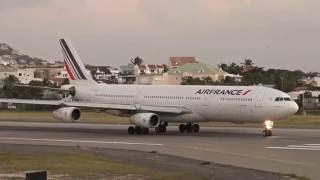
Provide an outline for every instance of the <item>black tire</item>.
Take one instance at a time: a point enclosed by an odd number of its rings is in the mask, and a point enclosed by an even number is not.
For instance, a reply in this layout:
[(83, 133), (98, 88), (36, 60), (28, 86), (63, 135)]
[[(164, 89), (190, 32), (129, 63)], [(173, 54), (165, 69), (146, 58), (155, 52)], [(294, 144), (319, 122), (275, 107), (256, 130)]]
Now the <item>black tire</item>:
[(165, 125), (163, 125), (162, 130), (163, 133), (166, 133), (167, 129)]
[(161, 126), (157, 126), (159, 127), (155, 127), (155, 130), (156, 134), (160, 134), (161, 132)]
[(192, 133), (192, 124), (190, 123), (189, 122), (186, 126), (186, 132), (188, 133)]
[(158, 133), (165, 133), (166, 131), (166, 126), (162, 125), (159, 125), (159, 126), (155, 128), (157, 134)]
[(192, 127), (192, 131), (195, 133), (198, 133), (200, 130), (200, 126), (198, 124), (194, 124)]
[(136, 127), (135, 128), (135, 133), (139, 135), (142, 133), (142, 128), (138, 126)]
[(180, 133), (184, 133), (186, 129), (186, 128), (185, 124), (180, 124), (179, 127), (179, 131)]
[(129, 126), (128, 129), (128, 134), (133, 135), (135, 132), (135, 128), (131, 126)]
[(142, 134), (149, 134), (149, 128), (142, 128)]
[(268, 130), (266, 129), (262, 132), (264, 132), (264, 135), (265, 137), (272, 136), (272, 130)]

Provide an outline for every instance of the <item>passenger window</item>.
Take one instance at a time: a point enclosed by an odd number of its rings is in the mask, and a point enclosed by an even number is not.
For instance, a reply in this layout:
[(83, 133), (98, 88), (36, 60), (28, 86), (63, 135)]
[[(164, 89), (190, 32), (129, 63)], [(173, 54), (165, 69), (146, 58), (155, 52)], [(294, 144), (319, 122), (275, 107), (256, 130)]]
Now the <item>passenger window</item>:
[(278, 97), (274, 100), (276, 101), (280, 101), (280, 97)]

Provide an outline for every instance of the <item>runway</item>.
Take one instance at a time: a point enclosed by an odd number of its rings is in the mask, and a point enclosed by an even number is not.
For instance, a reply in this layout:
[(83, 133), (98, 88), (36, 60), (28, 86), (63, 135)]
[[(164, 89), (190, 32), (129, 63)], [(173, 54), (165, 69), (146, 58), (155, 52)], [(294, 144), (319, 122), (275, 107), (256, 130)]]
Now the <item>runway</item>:
[(176, 127), (170, 125), (166, 135), (157, 135), (153, 133), (149, 135), (127, 135), (127, 125), (76, 124), (66, 123), (34, 123), (0, 122), (0, 143), (21, 144), (46, 145), (73, 146), (90, 147), (113, 148), (126, 149), (144, 151), (156, 151), (160, 153), (173, 155), (205, 161), (210, 161), (218, 163), (282, 173), (293, 173), (298, 175), (305, 176), (315, 179), (319, 179), (320, 175), (319, 166), (320, 168), (320, 130), (302, 129), (273, 129), (273, 137), (263, 137), (261, 133), (262, 129), (256, 128), (220, 127), (201, 127), (201, 132), (198, 134), (179, 134)]

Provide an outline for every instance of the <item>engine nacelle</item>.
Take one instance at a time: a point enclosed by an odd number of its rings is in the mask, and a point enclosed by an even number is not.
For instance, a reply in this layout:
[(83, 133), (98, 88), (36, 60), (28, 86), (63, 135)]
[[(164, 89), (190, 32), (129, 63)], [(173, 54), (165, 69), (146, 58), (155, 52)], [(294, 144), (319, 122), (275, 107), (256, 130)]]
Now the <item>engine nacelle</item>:
[(130, 120), (130, 123), (134, 124), (141, 127), (149, 128), (158, 126), (160, 122), (160, 120), (159, 116), (153, 113), (139, 113), (130, 117), (129, 122)]
[(75, 107), (63, 107), (58, 109), (53, 112), (53, 117), (60, 120), (65, 121), (70, 121), (75, 122), (79, 121), (81, 116), (81, 112), (80, 109), (79, 109)]

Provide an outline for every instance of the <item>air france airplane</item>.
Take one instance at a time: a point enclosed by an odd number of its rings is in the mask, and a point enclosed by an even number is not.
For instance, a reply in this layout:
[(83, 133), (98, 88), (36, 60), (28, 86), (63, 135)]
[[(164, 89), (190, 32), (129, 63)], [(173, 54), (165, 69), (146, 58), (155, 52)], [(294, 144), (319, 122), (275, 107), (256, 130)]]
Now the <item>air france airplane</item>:
[(76, 51), (69, 40), (60, 39), (60, 43), (65, 62), (65, 66), (70, 80), (70, 85), (63, 86), (62, 89), (72, 92), (72, 98), (67, 98), (60, 100), (37, 100), (15, 99), (0, 99), (0, 102), (27, 104), (54, 105), (59, 108), (52, 113), (54, 117), (60, 120), (69, 121), (79, 121), (81, 116), (80, 108), (97, 108), (104, 109), (111, 113), (121, 115), (130, 115), (129, 121), (132, 125), (128, 127), (128, 134), (148, 134), (150, 128), (154, 128), (156, 133), (165, 133), (169, 122), (181, 123), (179, 126), (179, 132), (197, 133), (200, 129), (198, 123), (207, 121), (228, 122), (236, 123), (253, 122), (264, 123), (265, 127), (264, 136), (271, 136), (272, 132), (273, 120), (278, 120), (283, 119), (297, 112), (298, 108), (297, 104), (292, 100), (288, 94), (282, 92), (271, 88), (256, 86), (198, 86), (176, 85), (128, 85), (100, 84), (94, 81), (86, 69)]

